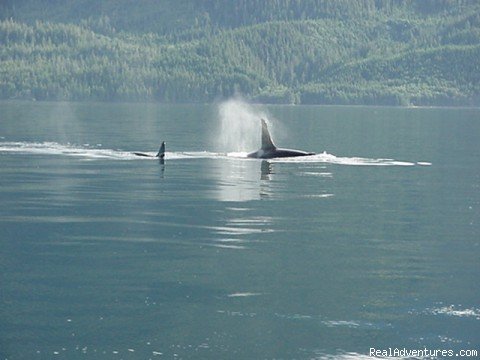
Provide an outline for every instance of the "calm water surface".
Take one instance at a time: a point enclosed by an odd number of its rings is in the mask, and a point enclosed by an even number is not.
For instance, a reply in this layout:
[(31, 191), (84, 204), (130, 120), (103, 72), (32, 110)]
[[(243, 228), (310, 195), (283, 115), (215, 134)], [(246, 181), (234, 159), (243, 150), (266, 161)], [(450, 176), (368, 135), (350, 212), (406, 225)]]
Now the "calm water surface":
[[(160, 358), (237, 359), (324, 359), (368, 357), (370, 348), (445, 349), (480, 349), (480, 109), (434, 109), (319, 107), (270, 107), (260, 109), (269, 115), (278, 144), (321, 153), (311, 158), (265, 162), (246, 158), (218, 145), (219, 114), (215, 106), (191, 106), (2, 102), (0, 108), (0, 359), (137, 359)], [(167, 140), (166, 163), (132, 156), (131, 151), (155, 152), (161, 140)]]

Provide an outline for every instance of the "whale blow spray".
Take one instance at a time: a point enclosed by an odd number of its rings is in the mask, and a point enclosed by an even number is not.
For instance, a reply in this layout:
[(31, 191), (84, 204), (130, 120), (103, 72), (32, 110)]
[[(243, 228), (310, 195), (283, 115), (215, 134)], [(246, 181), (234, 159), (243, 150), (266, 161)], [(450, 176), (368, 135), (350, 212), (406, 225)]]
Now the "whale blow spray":
[(238, 98), (234, 98), (223, 102), (218, 105), (218, 109), (219, 129), (215, 141), (220, 150), (226, 152), (243, 152), (250, 151), (259, 147), (260, 141), (260, 118), (269, 118), (266, 112), (252, 106)]

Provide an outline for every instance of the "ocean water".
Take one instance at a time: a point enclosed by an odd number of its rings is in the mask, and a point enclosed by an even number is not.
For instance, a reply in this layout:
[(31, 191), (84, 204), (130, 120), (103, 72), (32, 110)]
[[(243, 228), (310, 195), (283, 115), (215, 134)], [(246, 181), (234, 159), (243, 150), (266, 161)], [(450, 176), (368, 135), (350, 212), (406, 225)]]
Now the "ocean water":
[[(0, 359), (340, 359), (371, 358), (370, 349), (406, 349), (480, 350), (480, 109), (341, 107), (253, 106), (235, 100), (212, 105), (186, 105), (0, 102)], [(266, 160), (248, 159), (245, 154), (258, 148), (260, 141), (260, 116), (268, 120), (276, 145), (317, 152), (313, 157)], [(163, 139), (168, 143), (165, 161), (132, 155), (136, 150), (154, 155)]]

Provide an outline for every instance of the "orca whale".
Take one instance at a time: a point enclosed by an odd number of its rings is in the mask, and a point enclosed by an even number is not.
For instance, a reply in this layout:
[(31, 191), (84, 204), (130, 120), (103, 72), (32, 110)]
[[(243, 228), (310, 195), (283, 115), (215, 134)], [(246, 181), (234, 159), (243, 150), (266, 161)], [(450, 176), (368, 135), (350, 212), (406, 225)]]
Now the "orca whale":
[(270, 135), (266, 121), (263, 119), (261, 119), (262, 128), (262, 132), (261, 147), (260, 149), (247, 155), (250, 158), (266, 159), (288, 157), (309, 156), (316, 154), (312, 152), (307, 152), (298, 150), (278, 148), (276, 146), (273, 142)]
[(163, 141), (160, 147), (158, 152), (155, 156), (148, 154), (140, 152), (134, 152), (133, 154), (137, 156), (146, 157), (157, 157), (162, 160), (165, 156), (165, 141)]

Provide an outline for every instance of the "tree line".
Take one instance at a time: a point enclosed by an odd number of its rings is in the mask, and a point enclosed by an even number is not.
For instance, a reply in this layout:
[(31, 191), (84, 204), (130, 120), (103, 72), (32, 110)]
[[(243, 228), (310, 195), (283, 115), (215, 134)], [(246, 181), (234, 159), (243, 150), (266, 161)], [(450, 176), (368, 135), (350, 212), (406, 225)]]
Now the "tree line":
[[(10, 18), (0, 21), (0, 99), (196, 102), (208, 102), (240, 93), (253, 101), (272, 103), (430, 105), (478, 105), (480, 101), (480, 5), (470, 1), (408, 1), (399, 6), (396, 1), (286, 1), (266, 1), (246, 0), (227, 2), (211, 0), (201, 2), (209, 21), (198, 21), (197, 3), (184, 2), (182, 6), (191, 5), (192, 13), (197, 15), (197, 20), (187, 31), (183, 25), (168, 32), (148, 33), (117, 30), (108, 16), (92, 17), (73, 23), (60, 23), (48, 21), (23, 22)], [(228, 18), (232, 5), (239, 16), (235, 21)], [(253, 19), (247, 20), (252, 9), (259, 9)], [(413, 16), (411, 10), (416, 7), (424, 12)]]

